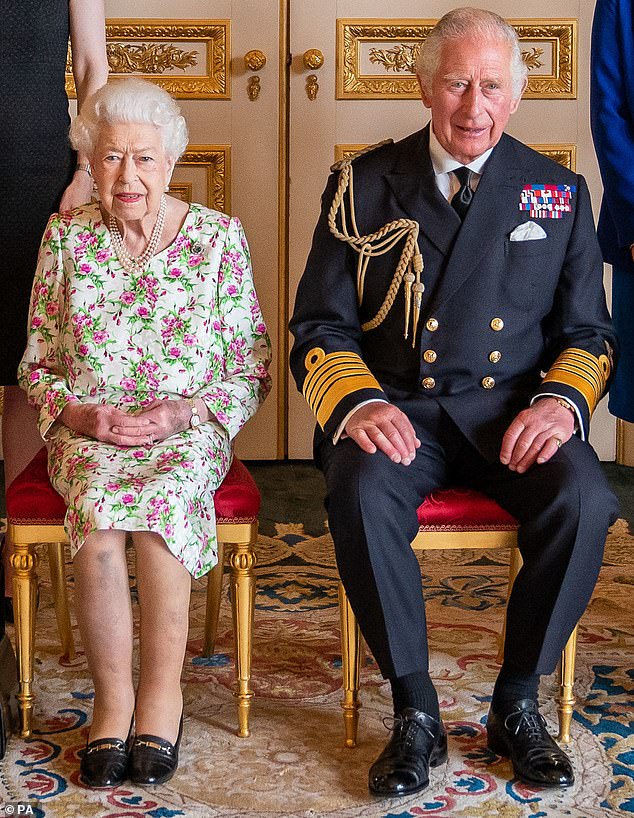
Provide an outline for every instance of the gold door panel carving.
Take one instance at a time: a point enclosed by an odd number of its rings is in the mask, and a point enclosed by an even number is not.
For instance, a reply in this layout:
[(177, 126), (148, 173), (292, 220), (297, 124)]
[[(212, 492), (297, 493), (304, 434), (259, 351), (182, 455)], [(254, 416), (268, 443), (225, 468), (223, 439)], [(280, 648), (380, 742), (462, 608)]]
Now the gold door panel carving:
[[(545, 156), (552, 159), (573, 172), (576, 170), (576, 145), (572, 144), (534, 144), (529, 146)], [(365, 144), (339, 144), (335, 146), (335, 161), (337, 162), (351, 156), (367, 147)]]
[[(420, 45), (437, 21), (431, 20), (337, 19), (337, 64), (336, 99), (414, 99), (420, 97), (414, 67)], [(529, 20), (509, 20), (516, 30), (521, 42), (523, 57), (528, 69), (529, 84), (524, 99), (576, 99), (577, 51), (577, 21), (572, 19)]]
[[(106, 26), (107, 50), (111, 76), (137, 75), (155, 82), (179, 99), (230, 99), (230, 20), (177, 20), (109, 19)], [(66, 90), (70, 98), (77, 96), (71, 71), (72, 57), (69, 49), (66, 78)]]
[[(175, 173), (176, 177), (170, 184), (170, 192), (185, 201), (190, 202), (194, 200), (199, 201), (208, 207), (226, 213), (230, 212), (230, 145), (189, 145), (187, 150), (176, 165)], [(204, 172), (204, 188), (205, 196), (201, 196), (201, 185), (191, 178), (195, 173), (196, 168)]]

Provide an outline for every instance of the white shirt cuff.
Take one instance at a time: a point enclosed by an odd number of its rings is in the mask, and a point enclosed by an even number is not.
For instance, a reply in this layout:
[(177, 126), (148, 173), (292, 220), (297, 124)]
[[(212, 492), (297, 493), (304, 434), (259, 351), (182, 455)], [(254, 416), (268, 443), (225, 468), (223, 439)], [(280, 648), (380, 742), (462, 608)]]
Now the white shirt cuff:
[(358, 404), (351, 410), (347, 414), (341, 422), (333, 434), (332, 439), (333, 445), (336, 445), (341, 438), (347, 437), (344, 430), (348, 421), (357, 410), (368, 404), (376, 402), (387, 403), (388, 401), (378, 398), (374, 398), (362, 402)]

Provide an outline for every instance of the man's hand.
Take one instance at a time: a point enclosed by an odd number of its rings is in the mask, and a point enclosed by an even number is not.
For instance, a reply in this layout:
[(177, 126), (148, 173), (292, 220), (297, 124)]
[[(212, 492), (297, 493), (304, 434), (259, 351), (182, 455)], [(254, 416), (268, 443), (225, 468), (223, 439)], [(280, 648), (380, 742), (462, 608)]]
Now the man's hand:
[(500, 460), (503, 464), (508, 465), (510, 470), (523, 473), (535, 463), (541, 464), (550, 459), (563, 444), (567, 442), (574, 433), (575, 417), (572, 412), (559, 404), (556, 399), (547, 397), (539, 399), (531, 407), (520, 412), (508, 427), (503, 439), (500, 454)]
[(152, 442), (149, 435), (151, 421), (140, 416), (125, 412), (113, 406), (105, 404), (98, 404), (73, 402), (66, 405), (59, 417), (60, 421), (74, 431), (85, 436), (103, 442), (125, 447), (144, 445)]
[(345, 433), (355, 441), (363, 451), (372, 454), (379, 450), (383, 452), (394, 462), (408, 466), (413, 460), (417, 449), (421, 444), (408, 417), (393, 404), (381, 402), (373, 402), (360, 407), (349, 419), (345, 427)]

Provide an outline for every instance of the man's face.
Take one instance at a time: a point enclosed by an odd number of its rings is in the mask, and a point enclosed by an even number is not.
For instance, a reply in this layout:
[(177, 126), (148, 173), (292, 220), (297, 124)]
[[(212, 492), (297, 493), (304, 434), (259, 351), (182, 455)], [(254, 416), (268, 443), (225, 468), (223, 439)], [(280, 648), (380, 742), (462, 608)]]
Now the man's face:
[(431, 109), (434, 133), (442, 146), (457, 160), (464, 164), (469, 163), (497, 144), (511, 115), (518, 107), (521, 95), (513, 100), (511, 73), (511, 47), (504, 40), (463, 38), (449, 41), (442, 48), (440, 62), (432, 80), (431, 90), (421, 88), (424, 105)]

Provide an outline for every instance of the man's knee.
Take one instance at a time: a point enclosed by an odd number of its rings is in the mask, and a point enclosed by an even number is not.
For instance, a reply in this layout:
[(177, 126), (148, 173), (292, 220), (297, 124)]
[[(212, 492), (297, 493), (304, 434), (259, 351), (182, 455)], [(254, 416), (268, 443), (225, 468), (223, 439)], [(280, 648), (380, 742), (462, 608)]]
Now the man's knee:
[(559, 529), (573, 531), (583, 527), (590, 537), (603, 538), (608, 528), (618, 516), (618, 503), (607, 481), (595, 453), (587, 443), (573, 438), (557, 456), (542, 466), (536, 466), (529, 485), (515, 497), (517, 517), (524, 524), (530, 524), (540, 519), (549, 524), (555, 524)]

